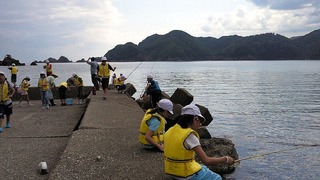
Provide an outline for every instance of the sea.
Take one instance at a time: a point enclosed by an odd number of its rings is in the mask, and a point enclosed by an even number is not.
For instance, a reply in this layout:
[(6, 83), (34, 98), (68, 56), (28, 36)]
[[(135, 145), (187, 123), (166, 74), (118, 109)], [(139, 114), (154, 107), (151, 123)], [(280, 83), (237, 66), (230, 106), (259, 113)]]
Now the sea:
[[(290, 179), (298, 179), (311, 180), (320, 178), (320, 61), (311, 61), (307, 60), (295, 61), (213, 61), (173, 62), (110, 62), (111, 67), (116, 67), (115, 75), (124, 74), (128, 78), (126, 82), (133, 84), (137, 91), (132, 97), (139, 98), (144, 90), (147, 75), (150, 73), (168, 95), (172, 95), (177, 88), (184, 88), (195, 97), (193, 103), (207, 107), (214, 119), (207, 127), (212, 136), (217, 137), (229, 138), (233, 142), (241, 160), (232, 174), (224, 175), (226, 179), (238, 180), (259, 179), (273, 180)], [(90, 67), (87, 63), (58, 63), (53, 65), (53, 73), (59, 76), (55, 81), (57, 85), (67, 80), (74, 72), (84, 79), (84, 85), (91, 86)], [(18, 83), (27, 75), (31, 76), (31, 86), (36, 86), (39, 76), (44, 64), (40, 63), (36, 66), (18, 66)], [(0, 71), (4, 71), (10, 80), (10, 72), (7, 67), (1, 66)]]

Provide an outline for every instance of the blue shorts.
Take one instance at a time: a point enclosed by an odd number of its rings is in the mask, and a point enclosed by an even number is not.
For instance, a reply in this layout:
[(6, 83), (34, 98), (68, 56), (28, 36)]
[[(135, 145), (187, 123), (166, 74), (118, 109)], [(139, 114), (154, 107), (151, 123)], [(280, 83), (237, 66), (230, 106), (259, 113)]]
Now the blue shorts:
[(206, 179), (215, 180), (222, 180), (222, 179), (220, 175), (213, 172), (207, 167), (205, 165), (199, 164), (202, 166), (201, 170), (191, 177), (190, 180)]

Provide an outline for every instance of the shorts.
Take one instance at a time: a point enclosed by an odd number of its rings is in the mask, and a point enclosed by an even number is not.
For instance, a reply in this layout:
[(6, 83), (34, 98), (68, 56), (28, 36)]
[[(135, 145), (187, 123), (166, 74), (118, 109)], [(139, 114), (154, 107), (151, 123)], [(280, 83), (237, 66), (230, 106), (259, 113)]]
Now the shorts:
[(12, 74), (11, 77), (11, 82), (13, 82), (13, 83), (17, 82), (17, 74)]
[(7, 116), (12, 114), (13, 113), (12, 109), (13, 105), (12, 107), (12, 101), (10, 100), (11, 101), (6, 101), (9, 103), (1, 104), (0, 107), (0, 119), (3, 119), (4, 117), (5, 114)]
[(103, 90), (107, 89), (109, 82), (109, 77), (103, 77), (102, 80), (102, 86)]
[(60, 99), (66, 99), (66, 94), (67, 88), (64, 86), (60, 86), (59, 89), (59, 93)]

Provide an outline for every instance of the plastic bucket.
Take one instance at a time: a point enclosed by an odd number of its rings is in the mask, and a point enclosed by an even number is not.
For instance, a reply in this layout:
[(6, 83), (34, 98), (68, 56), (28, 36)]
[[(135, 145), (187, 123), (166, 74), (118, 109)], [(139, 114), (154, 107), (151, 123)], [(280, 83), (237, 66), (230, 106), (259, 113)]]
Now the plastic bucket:
[(67, 98), (66, 101), (67, 106), (68, 105), (72, 105), (73, 103), (73, 99), (71, 98)]

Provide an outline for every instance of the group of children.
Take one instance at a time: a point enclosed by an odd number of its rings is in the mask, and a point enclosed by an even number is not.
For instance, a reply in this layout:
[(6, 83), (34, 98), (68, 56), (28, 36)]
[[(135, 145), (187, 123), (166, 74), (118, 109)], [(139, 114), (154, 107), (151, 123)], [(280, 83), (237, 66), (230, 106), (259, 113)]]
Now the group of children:
[[(196, 105), (192, 104), (187, 105), (181, 109), (181, 115), (174, 120), (176, 124), (165, 131), (166, 118), (168, 118), (170, 114), (173, 114), (173, 103), (168, 99), (162, 99), (157, 103), (157, 107), (147, 110), (141, 122), (140, 127), (139, 141), (145, 149), (164, 152), (164, 165), (165, 173), (175, 179), (207, 179), (220, 180), (222, 179), (220, 175), (212, 171), (206, 166), (210, 166), (219, 164), (221, 163), (232, 164), (236, 161), (231, 157), (227, 156), (219, 157), (211, 157), (207, 156), (201, 146), (199, 134), (196, 132), (206, 120), (202, 115), (199, 108)], [(198, 163), (195, 159), (196, 155), (203, 164)]]

